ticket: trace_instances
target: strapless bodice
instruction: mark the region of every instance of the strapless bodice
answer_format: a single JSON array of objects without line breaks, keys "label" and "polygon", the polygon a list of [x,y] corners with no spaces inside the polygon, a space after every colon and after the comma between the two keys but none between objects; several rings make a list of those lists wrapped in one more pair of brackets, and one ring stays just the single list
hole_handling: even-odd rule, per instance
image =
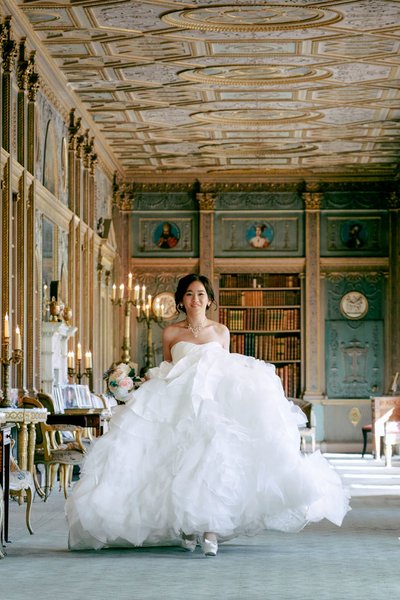
[{"label": "strapless bodice", "polygon": [[215,341],[199,344],[187,341],[178,341],[172,346],[171,351],[172,358],[174,363],[178,362],[181,359],[185,356],[192,353],[202,353],[206,352],[211,348],[219,349],[224,350],[219,342]]}]

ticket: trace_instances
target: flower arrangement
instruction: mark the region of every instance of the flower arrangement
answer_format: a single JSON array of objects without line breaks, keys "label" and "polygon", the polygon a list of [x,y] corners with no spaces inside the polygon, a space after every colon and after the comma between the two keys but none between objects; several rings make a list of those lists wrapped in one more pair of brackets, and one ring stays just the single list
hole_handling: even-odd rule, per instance
[{"label": "flower arrangement", "polygon": [[135,370],[131,365],[124,363],[120,363],[116,365],[114,364],[103,374],[103,378],[106,382],[108,392],[116,399],[118,403],[124,403],[129,400],[134,389],[136,389],[142,380],[136,376]]}]

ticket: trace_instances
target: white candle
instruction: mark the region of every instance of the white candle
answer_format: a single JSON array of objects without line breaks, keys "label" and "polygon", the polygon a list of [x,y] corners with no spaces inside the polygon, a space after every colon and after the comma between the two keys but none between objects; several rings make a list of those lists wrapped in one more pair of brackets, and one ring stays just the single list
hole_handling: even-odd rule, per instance
[{"label": "white candle", "polygon": [[160,300],[157,298],[155,302],[155,305],[154,310],[157,317],[160,316]]},{"label": "white candle", "polygon": [[128,290],[132,290],[132,273],[129,273],[128,276]]},{"label": "white candle", "polygon": [[122,300],[124,296],[124,284],[122,284],[124,283],[120,284],[119,289],[119,299]]},{"label": "white candle", "polygon": [[136,285],[134,289],[134,299],[136,303],[139,299],[139,296],[140,286],[138,285]]},{"label": "white candle", "polygon": [[82,353],[81,344],[82,343],[78,342],[77,347],[77,360],[81,360],[82,358]]},{"label": "white candle", "polygon": [[142,286],[142,290],[141,297],[143,302],[145,302],[146,288],[146,286],[144,285]]},{"label": "white candle", "polygon": [[112,300],[115,300],[116,298],[116,284],[113,284],[112,289],[112,297],[111,295]]},{"label": "white candle", "polygon": [[149,305],[146,305],[145,308],[145,313],[147,318],[149,318],[149,313],[150,309]]},{"label": "white candle", "polygon": [[44,300],[46,301],[48,297],[47,298],[47,293],[48,287],[45,283],[43,288],[44,292]]},{"label": "white candle", "polygon": [[91,351],[87,351],[85,354],[85,369],[91,369],[92,367],[92,356]]},{"label": "white candle", "polygon": [[150,294],[148,296],[147,303],[150,309],[151,305],[152,297]]},{"label": "white candle", "polygon": [[70,369],[74,369],[74,364],[75,360],[74,353],[73,351],[69,351],[67,355],[67,367]]},{"label": "white candle", "polygon": [[17,324],[15,331],[15,343],[14,341],[15,350],[21,350],[22,348],[21,339],[21,335],[19,326]]},{"label": "white candle", "polygon": [[9,339],[9,320],[8,313],[6,313],[4,319],[4,329],[3,336],[5,339]]},{"label": "white candle", "polygon": [[137,315],[137,317],[140,317],[141,309],[139,303],[136,307]]}]

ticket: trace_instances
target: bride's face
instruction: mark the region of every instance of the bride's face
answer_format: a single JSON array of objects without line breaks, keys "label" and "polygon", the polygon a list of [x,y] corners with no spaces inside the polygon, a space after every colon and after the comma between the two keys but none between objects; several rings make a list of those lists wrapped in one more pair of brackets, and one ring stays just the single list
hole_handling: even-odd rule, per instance
[{"label": "bride's face", "polygon": [[204,286],[201,282],[197,281],[193,281],[188,287],[185,293],[182,301],[187,314],[189,312],[200,311],[205,313],[207,306],[208,300],[208,296]]}]

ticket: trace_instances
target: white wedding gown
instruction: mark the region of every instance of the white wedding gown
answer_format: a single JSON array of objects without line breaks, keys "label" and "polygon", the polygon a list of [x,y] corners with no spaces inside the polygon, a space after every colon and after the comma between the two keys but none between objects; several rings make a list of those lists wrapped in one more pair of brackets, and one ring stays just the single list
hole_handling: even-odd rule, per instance
[{"label": "white wedding gown", "polygon": [[150,372],[150,379],[140,387],[126,405],[118,407],[110,422],[110,430],[96,441],[85,460],[81,476],[66,503],[66,513],[69,526],[69,547],[74,550],[117,546],[170,545],[178,543],[182,532],[189,534],[213,531],[221,540],[242,534],[254,534],[267,528],[289,532],[300,530],[309,522],[326,518],[339,526],[348,509],[348,497],[337,474],[319,452],[304,456],[299,450],[299,410],[286,399],[274,366],[253,358],[229,353],[216,342],[201,344],[179,342],[172,347],[173,363],[164,362]]}]

